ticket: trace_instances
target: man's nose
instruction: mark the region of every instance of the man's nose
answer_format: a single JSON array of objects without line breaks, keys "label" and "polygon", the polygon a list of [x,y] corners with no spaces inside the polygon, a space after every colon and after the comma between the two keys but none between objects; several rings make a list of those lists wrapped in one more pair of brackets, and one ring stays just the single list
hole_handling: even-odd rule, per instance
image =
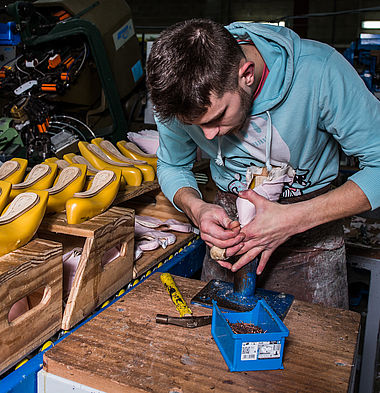
[{"label": "man's nose", "polygon": [[201,127],[203,131],[206,138],[210,140],[217,136],[220,130],[220,127],[218,126],[203,126]]}]

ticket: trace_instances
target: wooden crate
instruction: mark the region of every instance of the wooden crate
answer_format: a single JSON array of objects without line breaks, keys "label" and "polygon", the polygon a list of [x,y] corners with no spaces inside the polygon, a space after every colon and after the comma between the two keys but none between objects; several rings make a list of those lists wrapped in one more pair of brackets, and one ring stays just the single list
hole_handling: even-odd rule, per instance
[{"label": "wooden crate", "polygon": [[131,186],[127,185],[124,190],[119,190],[118,195],[117,195],[113,204],[117,205],[133,198],[135,198],[153,190],[158,190],[160,189],[157,178],[153,181],[149,182],[144,182],[139,186]]},{"label": "wooden crate", "polygon": [[[47,240],[35,239],[19,249],[0,257],[0,373],[12,366],[23,357],[38,347],[60,329],[62,317],[62,244]],[[38,304],[9,323],[8,316],[10,309],[16,302],[39,291],[42,292],[42,298]]]},{"label": "wooden crate", "polygon": [[[134,211],[126,208],[112,207],[105,212],[81,224],[67,224],[65,214],[61,213],[44,219],[38,232],[45,238],[54,239],[62,243],[65,253],[76,247],[83,247],[82,253],[72,286],[64,311],[62,322],[62,329],[68,330],[91,313],[101,304],[131,280],[132,276],[134,253]],[[103,266],[102,260],[105,253],[116,246],[120,247],[120,256]]]}]

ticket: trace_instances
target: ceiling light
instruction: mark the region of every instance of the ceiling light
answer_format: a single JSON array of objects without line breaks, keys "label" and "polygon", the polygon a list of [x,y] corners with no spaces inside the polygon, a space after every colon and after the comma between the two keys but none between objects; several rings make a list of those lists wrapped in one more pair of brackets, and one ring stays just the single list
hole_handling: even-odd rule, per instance
[{"label": "ceiling light", "polygon": [[365,29],[380,29],[380,21],[370,20],[372,21],[362,21],[362,28]]}]

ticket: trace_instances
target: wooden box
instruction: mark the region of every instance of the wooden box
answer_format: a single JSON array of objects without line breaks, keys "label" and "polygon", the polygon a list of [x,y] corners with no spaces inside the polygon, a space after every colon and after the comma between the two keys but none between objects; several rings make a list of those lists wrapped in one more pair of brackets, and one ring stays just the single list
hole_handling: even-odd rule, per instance
[{"label": "wooden box", "polygon": [[[17,250],[0,257],[0,373],[5,371],[23,357],[38,347],[60,329],[62,317],[62,244],[47,240],[35,239]],[[8,316],[13,305],[21,299],[25,300],[37,293],[42,293],[38,303],[34,305],[29,303],[30,309],[9,322]]]},{"label": "wooden box", "polygon": [[[126,208],[112,207],[105,212],[91,219],[80,224],[67,225],[65,213],[45,217],[40,227],[39,232],[44,238],[53,239],[62,243],[65,253],[76,247],[83,248],[82,253],[65,308],[62,321],[62,329],[69,329],[89,315],[101,304],[129,282],[132,278],[132,274],[134,254],[134,211]],[[105,253],[115,247],[120,248],[120,255],[103,266],[103,258]]]}]

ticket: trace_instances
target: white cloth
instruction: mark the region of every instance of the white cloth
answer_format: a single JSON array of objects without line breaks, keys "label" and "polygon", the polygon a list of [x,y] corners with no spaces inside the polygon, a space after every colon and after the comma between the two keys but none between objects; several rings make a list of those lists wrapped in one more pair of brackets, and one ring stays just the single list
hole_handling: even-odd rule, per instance
[{"label": "white cloth", "polygon": [[[263,182],[263,183],[254,188],[253,191],[271,201],[277,201],[280,197],[285,183],[291,184],[293,180],[295,173],[293,169],[287,165],[284,165],[280,167],[273,167],[268,176]],[[243,227],[253,220],[256,214],[256,208],[249,200],[238,197],[236,203],[240,225]],[[247,178],[249,175],[247,172]]]},{"label": "white cloth", "polygon": [[158,131],[154,130],[150,130],[142,130],[138,132],[128,132],[127,135],[128,139],[139,147],[143,151],[148,154],[156,154],[159,144],[159,135]]}]

